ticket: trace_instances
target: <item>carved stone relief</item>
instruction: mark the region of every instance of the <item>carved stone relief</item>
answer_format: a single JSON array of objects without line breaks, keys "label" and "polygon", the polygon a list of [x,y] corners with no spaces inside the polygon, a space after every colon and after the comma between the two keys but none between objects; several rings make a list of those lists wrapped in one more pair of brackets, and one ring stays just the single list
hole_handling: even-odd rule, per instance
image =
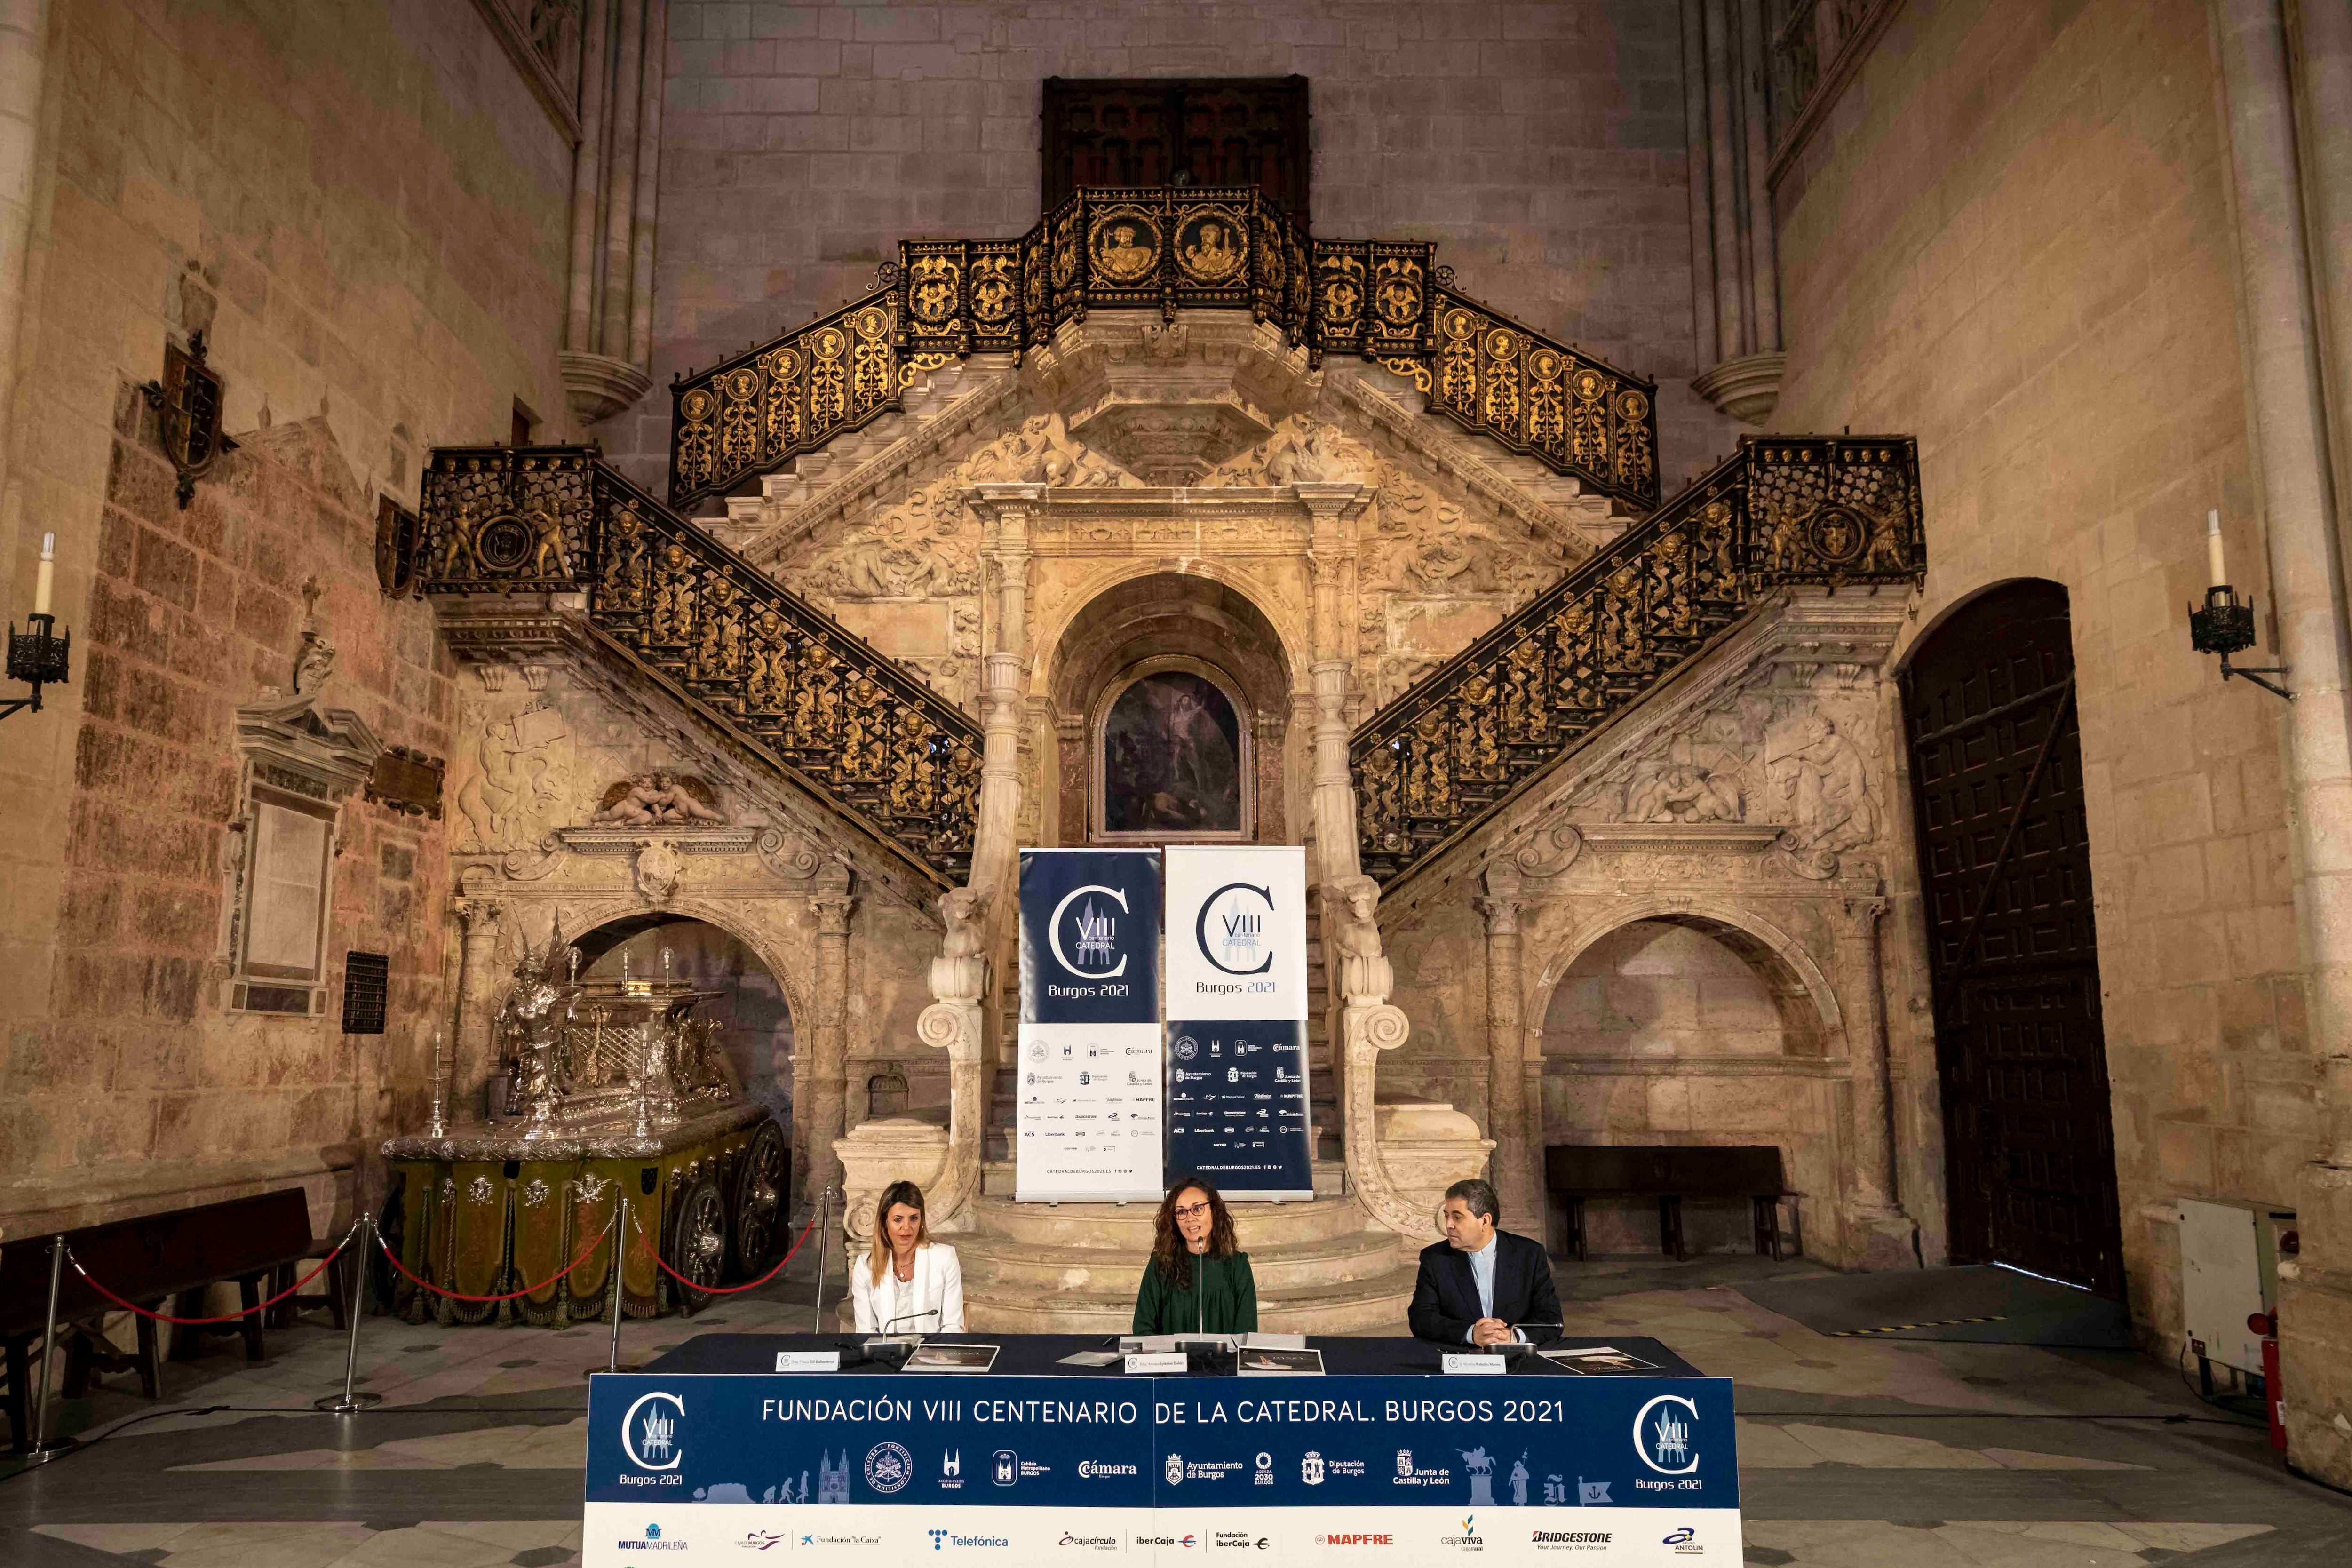
[{"label": "carved stone relief", "polygon": [[506,692],[502,668],[485,665],[484,693],[463,700],[459,725],[462,740],[455,763],[457,811],[462,822],[459,852],[504,852],[528,848],[566,818],[573,786],[573,748],[569,722],[541,691]]}]

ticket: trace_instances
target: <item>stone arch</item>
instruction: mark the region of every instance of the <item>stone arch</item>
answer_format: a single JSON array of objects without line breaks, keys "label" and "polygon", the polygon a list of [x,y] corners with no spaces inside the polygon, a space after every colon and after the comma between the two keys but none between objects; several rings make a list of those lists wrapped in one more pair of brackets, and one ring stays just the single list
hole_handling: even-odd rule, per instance
[{"label": "stone arch", "polygon": [[1655,896],[1609,904],[1603,911],[1578,923],[1556,944],[1539,973],[1522,1016],[1539,1027],[1558,986],[1580,956],[1603,937],[1625,926],[1651,919],[1696,925],[1726,942],[1771,979],[1780,979],[1809,1002],[1821,1045],[1842,1038],[1844,1027],[1843,1010],[1826,971],[1801,942],[1759,914],[1726,901],[1699,898]]},{"label": "stone arch", "polygon": [[1038,660],[1031,689],[1056,695],[1067,680],[1066,662],[1072,632],[1098,611],[1106,600],[1132,583],[1152,578],[1197,579],[1215,584],[1253,612],[1271,645],[1279,651],[1290,689],[1301,692],[1312,689],[1310,637],[1304,619],[1283,605],[1265,585],[1221,561],[1200,557],[1152,558],[1116,562],[1077,586],[1066,601],[1068,608],[1049,625],[1042,620],[1032,628]]},{"label": "stone arch", "polygon": [[1087,842],[1095,818],[1097,733],[1107,694],[1156,666],[1190,665],[1237,703],[1251,733],[1252,775],[1241,781],[1251,805],[1243,817],[1256,842],[1286,840],[1282,739],[1303,674],[1294,645],[1286,639],[1256,591],[1208,563],[1192,562],[1178,569],[1146,562],[1091,588],[1053,631],[1039,635],[1040,669],[1032,689],[1044,698],[1055,723],[1057,749],[1041,781],[1041,797],[1063,843]]},{"label": "stone arch", "polygon": [[1990,597],[2026,587],[2041,586],[2054,587],[2064,595],[2071,610],[2072,588],[2054,579],[2022,574],[1990,580],[1970,589],[1910,626],[1906,637],[1885,668],[1889,679],[1897,677],[1911,665],[1921,650],[1935,644],[1945,626]]},{"label": "stone arch", "polygon": [[[1542,1068],[1529,1087],[1529,1145],[1538,1169],[1545,1143],[1778,1145],[1790,1190],[1798,1194],[1800,1234],[1810,1255],[1838,1257],[1840,1202],[1850,1183],[1853,1153],[1843,1109],[1841,1065],[1824,1058],[1842,1054],[1844,1014],[1822,963],[1780,924],[1736,903],[1702,897],[1663,895],[1605,903],[1549,944],[1523,1016],[1527,1044],[1538,1049]],[[1643,1203],[1597,1199],[1586,1205],[1588,1232],[1602,1250],[1644,1250],[1658,1245],[1655,1215]],[[1667,942],[1672,963],[1645,976],[1607,939],[1643,927],[1674,926],[1713,939],[1701,949]],[[1752,1232],[1745,1206],[1712,1203],[1685,1210],[1687,1233],[1701,1250],[1739,1244]],[[1573,974],[1592,979],[1594,970],[1634,987],[1628,996],[1612,980],[1598,997],[1571,997],[1566,984]],[[1563,1024],[1575,1034],[1599,1028],[1601,1044],[1592,1052],[1554,1050]],[[1564,1240],[1565,1213],[1546,1205],[1551,1233]],[[1617,1040],[1608,1038],[1623,1021],[1622,1006],[1639,1024]],[[1705,987],[1727,982],[1734,987],[1701,1003]],[[1713,1011],[1677,1017],[1680,1009],[1705,1005]],[[1578,967],[1589,953],[1607,962]]]}]

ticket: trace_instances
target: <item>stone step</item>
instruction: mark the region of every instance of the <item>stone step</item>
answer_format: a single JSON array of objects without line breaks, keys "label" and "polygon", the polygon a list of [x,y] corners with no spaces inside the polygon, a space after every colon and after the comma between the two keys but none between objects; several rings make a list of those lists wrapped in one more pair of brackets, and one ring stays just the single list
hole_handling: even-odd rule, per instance
[{"label": "stone step", "polygon": [[[958,1238],[965,1284],[986,1283],[993,1295],[1079,1293],[1100,1294],[1106,1285],[1131,1289],[1148,1253],[1081,1247],[1039,1247],[999,1237],[976,1236]],[[1401,1266],[1394,1234],[1368,1231],[1326,1240],[1242,1248],[1250,1253],[1254,1278],[1260,1290],[1338,1284],[1383,1276]]]},{"label": "stone step", "polygon": [[[1129,1203],[1018,1203],[1012,1197],[1013,1172],[1010,1164],[983,1166],[983,1185],[971,1208],[973,1235],[1042,1247],[1080,1247],[1128,1252],[1139,1257],[1151,1247],[1158,1204],[1148,1199]],[[1297,1203],[1252,1203],[1234,1205],[1236,1236],[1244,1249],[1350,1238],[1365,1233],[1370,1222],[1354,1198],[1339,1196],[1336,1171],[1329,1178],[1328,1194]],[[1315,1175],[1318,1194],[1326,1194],[1326,1167],[1319,1163]]]},{"label": "stone step", "polygon": [[[1373,1278],[1336,1284],[1258,1289],[1258,1326],[1267,1332],[1402,1334],[1416,1275],[1416,1269],[1407,1266]],[[1128,1331],[1133,1321],[1133,1278],[1117,1293],[1062,1293],[1041,1298],[1034,1293],[1000,1299],[988,1291],[966,1289],[967,1321],[972,1330],[1005,1332],[1116,1333]]]}]

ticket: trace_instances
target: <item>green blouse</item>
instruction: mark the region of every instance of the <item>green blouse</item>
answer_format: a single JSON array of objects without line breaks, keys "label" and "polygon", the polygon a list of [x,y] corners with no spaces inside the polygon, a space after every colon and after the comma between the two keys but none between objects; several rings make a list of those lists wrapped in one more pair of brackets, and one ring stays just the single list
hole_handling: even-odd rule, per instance
[{"label": "green blouse", "polygon": [[1192,1283],[1181,1289],[1164,1278],[1156,1258],[1148,1261],[1139,1287],[1131,1331],[1139,1335],[1187,1332],[1237,1333],[1256,1331],[1258,1324],[1254,1279],[1247,1253],[1192,1258]]}]

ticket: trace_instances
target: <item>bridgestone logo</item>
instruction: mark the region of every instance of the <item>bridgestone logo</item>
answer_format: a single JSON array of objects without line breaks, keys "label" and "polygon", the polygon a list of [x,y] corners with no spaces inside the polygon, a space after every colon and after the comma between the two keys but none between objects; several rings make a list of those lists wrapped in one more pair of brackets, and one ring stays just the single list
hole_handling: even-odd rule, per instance
[{"label": "bridgestone logo", "polygon": [[1612,1532],[1553,1531],[1538,1530],[1532,1533],[1532,1544],[1609,1544],[1612,1539]]}]

